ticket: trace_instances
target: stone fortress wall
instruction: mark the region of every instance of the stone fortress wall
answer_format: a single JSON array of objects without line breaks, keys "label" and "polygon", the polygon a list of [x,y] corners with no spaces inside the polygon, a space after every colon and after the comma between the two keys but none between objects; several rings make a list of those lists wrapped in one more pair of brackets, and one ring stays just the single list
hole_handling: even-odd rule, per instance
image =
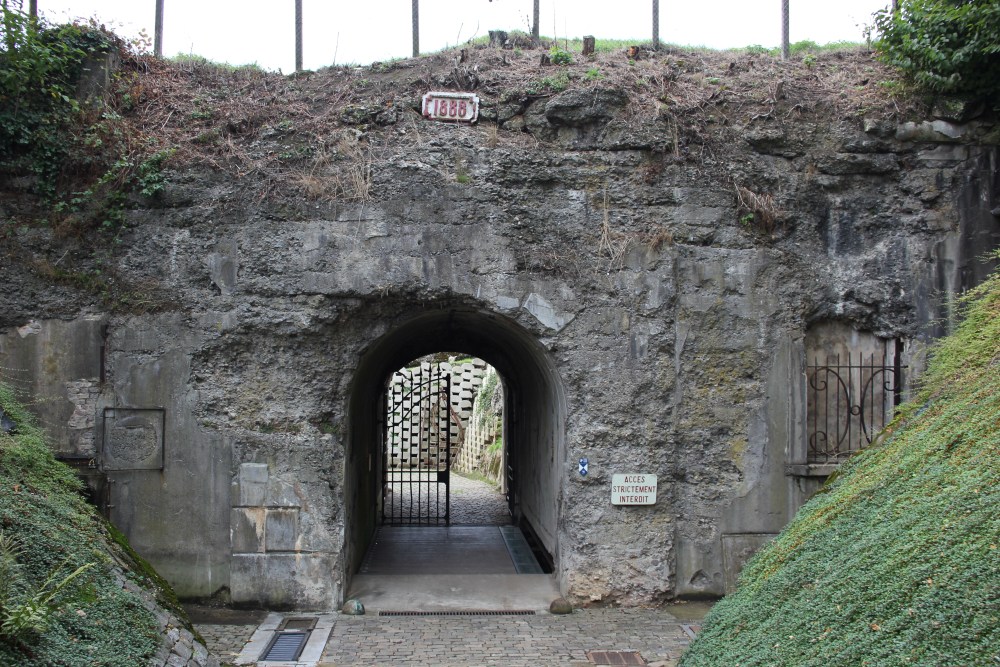
[{"label": "stone fortress wall", "polygon": [[[373,168],[371,201],[317,201],[296,195],[266,196],[263,184],[200,166],[172,173],[160,199],[135,203],[114,262],[118,278],[135,285],[154,283],[170,299],[148,311],[110,310],[68,285],[53,285],[29,271],[0,267],[8,292],[0,317],[0,369],[31,396],[62,457],[95,472],[111,518],[184,597],[229,596],[235,603],[304,608],[337,607],[374,528],[379,459],[378,394],[394,370],[422,354],[458,349],[489,361],[504,379],[505,445],[518,474],[512,504],[551,555],[562,592],[580,603],[650,604],[677,596],[718,596],[729,590],[744,559],[779,530],[830,471],[809,458],[806,367],[813,354],[854,344],[899,350],[905,394],[922,367],[926,346],[954,322],[956,299],[997,264],[988,254],[1000,245],[997,125],[992,117],[945,110],[911,122],[859,109],[838,118],[776,98],[776,113],[732,124],[721,108],[692,129],[683,117],[629,106],[628,94],[595,86],[510,100],[486,110],[500,142],[483,126],[410,125],[406,101],[380,102],[380,120],[355,130],[385,154]],[[612,474],[653,473],[660,480],[656,505],[625,508],[609,504]],[[54,243],[40,233],[20,239],[29,254]],[[286,135],[275,131],[253,149],[278,151]]]}]

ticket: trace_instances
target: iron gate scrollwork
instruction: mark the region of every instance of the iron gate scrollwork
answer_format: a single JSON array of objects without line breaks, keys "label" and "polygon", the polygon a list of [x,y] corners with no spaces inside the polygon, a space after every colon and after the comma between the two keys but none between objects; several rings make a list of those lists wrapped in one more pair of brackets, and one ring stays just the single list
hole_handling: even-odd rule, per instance
[{"label": "iron gate scrollwork", "polygon": [[873,438],[891,419],[901,399],[902,371],[898,353],[891,358],[883,354],[880,359],[873,354],[866,359],[860,354],[856,363],[841,363],[838,356],[821,365],[818,361],[806,367],[808,382],[808,463],[838,463],[870,444]]},{"label": "iron gate scrollwork", "polygon": [[450,472],[452,455],[451,374],[429,364],[423,363],[417,367],[398,371],[390,380],[386,393],[385,448],[383,459],[382,523],[388,525],[446,525],[450,523]]}]

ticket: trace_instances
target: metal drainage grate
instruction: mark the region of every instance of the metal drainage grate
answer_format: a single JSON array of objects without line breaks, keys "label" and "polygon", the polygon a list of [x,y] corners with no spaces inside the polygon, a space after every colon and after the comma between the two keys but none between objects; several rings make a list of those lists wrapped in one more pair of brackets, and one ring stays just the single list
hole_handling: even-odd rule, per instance
[{"label": "metal drainage grate", "polygon": [[391,610],[382,610],[378,612],[378,616],[520,616],[535,615],[535,611],[527,610],[501,610],[497,611],[487,610],[433,611],[413,611]]},{"label": "metal drainage grate", "polygon": [[284,631],[277,632],[260,657],[259,661],[297,661],[310,635],[310,631]]}]

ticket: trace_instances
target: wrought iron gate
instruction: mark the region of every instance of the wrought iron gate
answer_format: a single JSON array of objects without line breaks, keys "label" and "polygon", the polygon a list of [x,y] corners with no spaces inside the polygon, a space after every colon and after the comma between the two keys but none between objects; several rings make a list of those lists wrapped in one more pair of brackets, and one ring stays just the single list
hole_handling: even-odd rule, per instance
[{"label": "wrought iron gate", "polygon": [[862,355],[843,364],[837,356],[821,365],[818,360],[806,368],[808,380],[808,462],[813,463],[838,463],[869,444],[877,433],[891,420],[895,409],[901,401],[902,371],[898,349],[894,355],[869,356],[866,360]]},{"label": "wrought iron gate", "polygon": [[421,363],[419,367],[401,370],[392,376],[386,391],[385,447],[383,461],[382,523],[388,525],[446,525],[450,523],[450,473],[453,437],[450,373],[428,363]]}]

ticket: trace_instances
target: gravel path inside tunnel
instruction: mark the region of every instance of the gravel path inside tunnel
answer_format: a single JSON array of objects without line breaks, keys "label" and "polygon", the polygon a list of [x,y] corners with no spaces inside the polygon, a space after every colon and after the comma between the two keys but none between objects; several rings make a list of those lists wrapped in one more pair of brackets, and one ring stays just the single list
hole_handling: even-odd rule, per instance
[{"label": "gravel path inside tunnel", "polygon": [[[510,523],[510,516],[504,494],[487,482],[466,477],[453,471],[451,475],[451,525],[505,525]],[[418,486],[405,483],[390,483],[392,502],[396,514],[403,508],[405,514],[408,508],[417,506],[415,502],[411,505],[411,501],[417,501]],[[444,489],[442,485],[440,499],[440,513],[444,512]],[[425,494],[421,494],[422,505],[426,508],[428,500]]]}]

